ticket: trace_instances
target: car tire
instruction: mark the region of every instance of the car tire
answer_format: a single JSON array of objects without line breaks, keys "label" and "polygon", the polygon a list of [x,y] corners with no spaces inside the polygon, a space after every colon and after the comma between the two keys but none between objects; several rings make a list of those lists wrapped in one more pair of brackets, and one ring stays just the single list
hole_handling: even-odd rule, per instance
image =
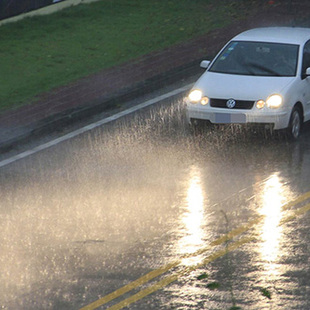
[{"label": "car tire", "polygon": [[302,127],[302,122],[303,124],[302,117],[302,113],[300,108],[298,107],[294,107],[292,111],[290,119],[288,128],[287,129],[287,134],[290,139],[296,141],[299,137],[301,133]]}]

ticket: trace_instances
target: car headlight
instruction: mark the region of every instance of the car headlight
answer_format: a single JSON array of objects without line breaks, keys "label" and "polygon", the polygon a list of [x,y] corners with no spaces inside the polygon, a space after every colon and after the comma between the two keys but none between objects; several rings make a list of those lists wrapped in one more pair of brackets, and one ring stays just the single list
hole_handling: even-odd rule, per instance
[{"label": "car headlight", "polygon": [[256,103],[256,107],[259,109],[260,109],[264,108],[265,104],[266,103],[262,100],[258,100]]},{"label": "car headlight", "polygon": [[189,95],[188,97],[190,101],[194,103],[198,103],[202,98],[202,91],[198,90],[192,90]]},{"label": "car headlight", "polygon": [[209,98],[207,97],[203,97],[200,102],[201,105],[207,105],[209,102]]},{"label": "car headlight", "polygon": [[266,101],[267,106],[270,108],[279,108],[282,104],[283,100],[282,96],[278,95],[279,94],[275,94],[270,96],[269,96]]}]

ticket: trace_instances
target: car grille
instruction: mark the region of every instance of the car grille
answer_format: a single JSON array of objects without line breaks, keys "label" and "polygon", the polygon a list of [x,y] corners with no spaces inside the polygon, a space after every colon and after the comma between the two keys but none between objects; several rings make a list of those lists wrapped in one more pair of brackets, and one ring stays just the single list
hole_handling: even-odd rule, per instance
[{"label": "car grille", "polygon": [[[255,101],[236,100],[235,101],[236,103],[233,109],[252,109],[253,105],[254,105]],[[229,99],[216,99],[212,98],[214,99],[210,99],[210,106],[213,107],[229,109],[226,104]]]}]

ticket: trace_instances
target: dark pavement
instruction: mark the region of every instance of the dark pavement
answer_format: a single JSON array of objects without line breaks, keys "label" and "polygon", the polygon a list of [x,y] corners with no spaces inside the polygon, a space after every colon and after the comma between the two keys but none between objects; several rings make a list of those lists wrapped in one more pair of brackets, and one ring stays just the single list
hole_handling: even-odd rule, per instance
[{"label": "dark pavement", "polygon": [[105,70],[39,96],[33,103],[14,110],[5,111],[0,114],[0,152],[6,152],[18,145],[26,142],[30,139],[42,134],[52,132],[66,125],[108,110],[121,109],[122,103],[129,100],[151,92],[190,76],[202,73],[199,64],[202,59],[211,59],[228,40],[240,32],[251,28],[267,26],[284,26],[305,25],[309,24],[310,6],[309,1],[291,1],[280,4],[280,1],[272,1],[255,16],[250,16],[235,22],[228,27],[209,32],[205,35],[181,44],[176,45],[159,52],[155,52],[122,65]]}]

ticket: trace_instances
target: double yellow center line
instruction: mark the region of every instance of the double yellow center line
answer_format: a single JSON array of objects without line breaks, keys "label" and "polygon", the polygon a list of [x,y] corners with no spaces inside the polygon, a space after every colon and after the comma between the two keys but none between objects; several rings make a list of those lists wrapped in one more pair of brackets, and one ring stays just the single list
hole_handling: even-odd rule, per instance
[{"label": "double yellow center line", "polygon": [[[104,305],[113,300],[138,287],[167,272],[180,265],[181,265],[183,259],[200,255],[205,253],[215,247],[223,244],[248,231],[264,219],[264,216],[258,216],[243,226],[241,226],[233,230],[212,242],[207,246],[193,253],[182,256],[177,260],[150,272],[136,280],[84,307],[79,310],[92,310]],[[198,268],[211,262],[240,247],[241,246],[254,240],[256,236],[249,236],[230,243],[226,247],[215,252],[209,255],[198,264],[175,271],[170,275],[116,304],[108,308],[110,310],[119,310],[133,303],[166,286],[175,281],[180,277],[185,275]],[[310,210],[310,203],[293,211],[288,215],[282,219],[279,225],[282,225],[294,219],[298,216],[303,214]],[[299,204],[310,198],[310,192],[308,192],[281,207],[284,212],[290,208]]]}]

